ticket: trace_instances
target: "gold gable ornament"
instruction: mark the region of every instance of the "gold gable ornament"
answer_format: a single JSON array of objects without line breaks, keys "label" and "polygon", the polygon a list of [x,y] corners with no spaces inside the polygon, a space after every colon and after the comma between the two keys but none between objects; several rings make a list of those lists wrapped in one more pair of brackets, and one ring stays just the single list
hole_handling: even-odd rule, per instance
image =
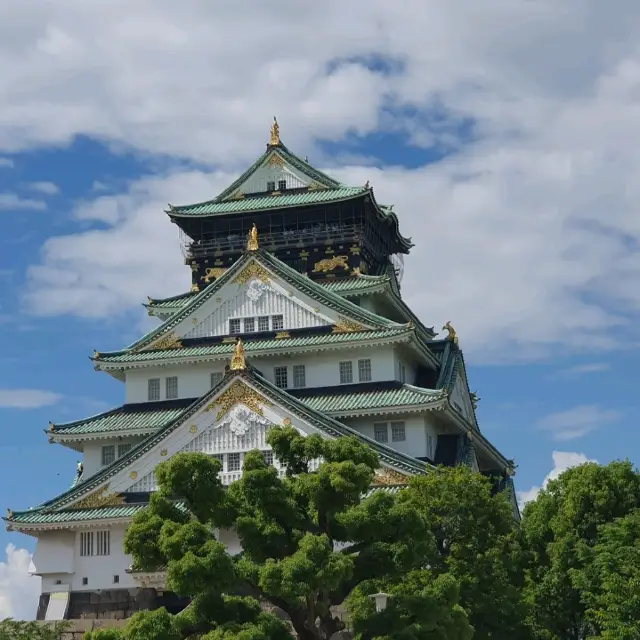
[{"label": "gold gable ornament", "polygon": [[274,116],[273,120],[273,124],[271,125],[270,132],[270,136],[268,146],[280,146],[279,127],[276,116]]},{"label": "gold gable ornament", "polygon": [[221,395],[206,407],[205,411],[213,411],[219,404],[220,406],[216,416],[216,420],[220,420],[237,404],[243,404],[252,411],[260,416],[264,416],[262,406],[272,407],[274,405],[253,389],[240,380],[236,379],[231,386],[224,391]]},{"label": "gold gable ornament", "polygon": [[356,322],[344,317],[339,317],[337,321],[332,328],[332,333],[347,333],[367,331],[366,327]]},{"label": "gold gable ornament", "polygon": [[246,369],[245,352],[243,343],[241,338],[238,338],[234,350],[233,354],[231,359],[230,370],[235,371],[242,371]]},{"label": "gold gable ornament", "polygon": [[254,223],[248,235],[247,248],[248,251],[254,251],[258,250],[258,234],[256,225]]},{"label": "gold gable ornament", "polygon": [[120,506],[124,504],[124,498],[120,495],[114,492],[108,493],[109,486],[108,484],[89,494],[77,502],[66,508],[69,510],[90,509],[94,509],[111,506]]},{"label": "gold gable ornament", "polygon": [[456,332],[452,325],[448,320],[442,328],[443,332],[445,329],[448,333],[444,340],[449,340],[453,342],[457,345],[458,344],[458,340]]},{"label": "gold gable ornament", "polygon": [[337,268],[349,269],[348,260],[348,256],[334,256],[334,257],[323,259],[313,265],[313,273],[326,273],[334,270]]},{"label": "gold gable ornament", "polygon": [[145,347],[145,350],[162,350],[179,349],[183,346],[180,338],[173,333],[169,333],[147,347]]},{"label": "gold gable ornament", "polygon": [[213,279],[218,279],[226,270],[225,268],[217,267],[207,268],[204,276],[202,279],[205,283],[209,283]]},{"label": "gold gable ornament", "polygon": [[382,468],[375,472],[372,484],[374,486],[404,485],[408,484],[409,477],[389,468]]}]

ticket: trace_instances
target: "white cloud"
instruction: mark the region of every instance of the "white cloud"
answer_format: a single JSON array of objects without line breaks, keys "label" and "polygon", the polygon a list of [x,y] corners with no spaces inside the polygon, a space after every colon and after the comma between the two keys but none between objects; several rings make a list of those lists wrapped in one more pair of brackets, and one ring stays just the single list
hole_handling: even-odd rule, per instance
[{"label": "white cloud", "polygon": [[555,441],[566,441],[581,437],[605,425],[616,421],[621,417],[621,413],[615,410],[605,409],[596,404],[590,405],[580,405],[567,410],[550,414],[544,417],[536,423],[537,427],[549,432]]},{"label": "white cloud", "polygon": [[14,166],[14,161],[9,158],[0,157],[0,168],[13,168]]},{"label": "white cloud", "polygon": [[59,394],[51,391],[32,389],[6,389],[0,389],[0,408],[11,409],[34,409],[52,405],[58,402],[63,397]]},{"label": "white cloud", "polygon": [[48,195],[55,195],[59,193],[59,187],[55,183],[48,181],[41,181],[37,182],[34,182],[27,185],[29,189]]},{"label": "white cloud", "polygon": [[29,575],[29,569],[31,561],[31,555],[27,550],[17,548],[10,543],[6,548],[6,562],[0,562],[0,621],[9,617],[20,620],[31,620],[35,619],[41,587],[41,581],[39,577]]},{"label": "white cloud", "polygon": [[570,468],[589,462],[597,462],[597,460],[587,458],[583,453],[554,451],[552,452],[553,468],[545,477],[541,486],[533,486],[528,491],[517,491],[519,507],[522,510],[527,502],[535,500],[541,489],[545,489],[550,481],[556,479],[565,471]]},{"label": "white cloud", "polygon": [[[539,357],[560,352],[612,349],[630,338],[637,341],[640,257],[633,248],[640,239],[640,218],[637,214],[640,129],[637,94],[640,83],[640,51],[633,26],[640,22],[640,5],[626,0],[613,13],[600,2],[488,0],[477,11],[465,0],[442,3],[414,0],[398,6],[378,0],[348,4],[330,0],[314,8],[279,0],[261,8],[242,0],[215,11],[200,1],[139,0],[133,7],[121,0],[93,4],[64,0],[35,14],[17,5],[12,11],[11,29],[1,27],[0,69],[6,89],[0,99],[0,150],[65,143],[78,133],[96,137],[121,150],[126,144],[146,153],[162,153],[239,170],[263,149],[271,116],[278,114],[284,141],[296,152],[322,158],[313,142],[383,131],[405,132],[417,144],[433,143],[460,150],[440,164],[417,168],[338,167],[337,172],[356,185],[371,179],[379,201],[395,203],[403,230],[417,245],[408,260],[403,293],[427,324],[439,326],[451,317],[464,349],[487,361]],[[144,179],[127,192],[80,206],[77,217],[106,223],[108,228],[50,240],[43,248],[42,261],[31,270],[27,298],[38,313],[100,315],[124,312],[149,295],[168,293],[187,286],[188,274],[178,254],[175,231],[160,212],[166,203],[210,198],[223,183],[221,174],[192,171]],[[398,62],[393,74],[361,62],[372,55]],[[467,121],[472,142],[462,145],[455,128]],[[147,235],[161,243],[156,251],[146,240]],[[101,273],[99,283],[87,273]],[[156,291],[164,278],[166,291]]]},{"label": "white cloud", "polygon": [[570,367],[559,371],[554,375],[557,377],[575,377],[587,374],[598,373],[609,371],[611,368],[610,364],[605,362],[594,362],[592,363],[587,363]]},{"label": "white cloud", "polygon": [[46,204],[44,201],[33,199],[22,198],[13,193],[6,192],[4,193],[0,193],[0,211],[5,210],[42,210],[46,209]]}]

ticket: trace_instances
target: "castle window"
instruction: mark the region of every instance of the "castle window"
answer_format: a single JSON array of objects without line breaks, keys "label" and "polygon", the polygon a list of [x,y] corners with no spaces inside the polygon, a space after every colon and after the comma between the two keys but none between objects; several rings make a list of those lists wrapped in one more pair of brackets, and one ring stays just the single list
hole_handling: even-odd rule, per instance
[{"label": "castle window", "polygon": [[265,464],[269,466],[273,465],[274,461],[273,451],[269,450],[263,452],[262,451]]},{"label": "castle window", "polygon": [[158,378],[148,379],[148,401],[160,401],[160,379]]},{"label": "castle window", "polygon": [[121,443],[123,444],[118,444],[118,448],[117,452],[118,458],[119,458],[125,455],[130,451],[132,447],[132,443]]},{"label": "castle window", "polygon": [[221,372],[212,372],[210,375],[210,385],[212,389],[214,387],[222,381],[223,377],[223,373]]},{"label": "castle window", "polygon": [[388,442],[388,429],[386,423],[374,423],[374,440],[377,442],[384,443]]},{"label": "castle window", "polygon": [[260,316],[262,317],[258,317],[258,331],[262,332],[265,331],[269,331],[269,316]]},{"label": "castle window", "polygon": [[288,388],[288,371],[286,366],[282,367],[274,367],[274,380],[277,387],[284,388]]},{"label": "castle window", "polygon": [[371,381],[372,377],[371,359],[363,359],[358,361],[358,373],[360,382],[367,382]]},{"label": "castle window", "polygon": [[88,532],[80,532],[80,556],[94,556],[94,534],[93,530]]},{"label": "castle window", "polygon": [[102,466],[106,466],[112,464],[115,460],[115,456],[116,454],[114,445],[106,445],[101,447],[101,458]]},{"label": "castle window", "polygon": [[227,455],[227,471],[232,472],[239,471],[241,468],[241,462],[240,453],[232,453]]},{"label": "castle window", "polygon": [[239,334],[241,333],[241,320],[237,318],[234,318],[229,320],[229,333],[230,335]]},{"label": "castle window", "polygon": [[110,530],[104,530],[102,531],[96,531],[97,536],[96,555],[103,556],[110,555]]},{"label": "castle window", "polygon": [[294,388],[304,388],[306,385],[306,374],[305,365],[293,365],[293,384]]},{"label": "castle window", "polygon": [[166,377],[166,399],[178,399],[178,379],[176,376]]},{"label": "castle window", "polygon": [[282,330],[284,325],[283,320],[283,316],[281,315],[276,315],[272,316],[272,330],[274,331],[278,331]]},{"label": "castle window", "polygon": [[405,422],[391,422],[391,434],[393,442],[405,441],[406,439],[405,426]]},{"label": "castle window", "polygon": [[282,179],[278,181],[278,188],[281,192],[282,191],[286,190],[287,186],[287,184],[286,179]]},{"label": "castle window", "polygon": [[119,582],[119,575],[114,575],[113,578],[113,582],[114,584],[118,584]]},{"label": "castle window", "polygon": [[404,384],[406,381],[406,367],[404,363],[403,362],[399,362],[399,381]]},{"label": "castle window", "polygon": [[339,363],[340,384],[349,384],[353,382],[353,369],[351,361],[345,361]]},{"label": "castle window", "polygon": [[427,434],[427,457],[431,460],[435,459],[434,458],[434,448],[433,444],[434,440],[433,436],[431,434]]},{"label": "castle window", "polygon": [[276,191],[275,190],[275,181],[267,181],[267,185],[266,190],[270,192]]},{"label": "castle window", "polygon": [[246,333],[250,333],[255,331],[255,320],[252,316],[251,318],[245,318],[244,321],[244,332]]},{"label": "castle window", "polygon": [[83,586],[87,586],[88,584],[88,577],[83,577],[82,580],[82,584]]}]

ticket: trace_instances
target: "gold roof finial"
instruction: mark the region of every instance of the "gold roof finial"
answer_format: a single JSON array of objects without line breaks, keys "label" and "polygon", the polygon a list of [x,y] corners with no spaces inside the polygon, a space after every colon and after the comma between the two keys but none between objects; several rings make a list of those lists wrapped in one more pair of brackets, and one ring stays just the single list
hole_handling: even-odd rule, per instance
[{"label": "gold roof finial", "polygon": [[247,250],[250,251],[256,251],[258,248],[258,234],[256,225],[254,223],[248,235]]},{"label": "gold roof finial", "polygon": [[452,326],[450,321],[447,321],[445,325],[442,328],[442,330],[447,330],[448,334],[445,339],[450,340],[456,343],[457,343],[457,337],[455,329]]},{"label": "gold roof finial", "polygon": [[13,518],[13,513],[11,509],[7,508],[7,514],[6,519],[8,520],[12,520]]},{"label": "gold roof finial", "polygon": [[245,355],[244,346],[241,338],[238,338],[233,353],[230,366],[230,370],[235,371],[241,371],[246,369]]},{"label": "gold roof finial", "polygon": [[271,126],[270,131],[269,146],[276,146],[280,145],[279,130],[279,126],[275,115],[273,119],[273,123]]}]

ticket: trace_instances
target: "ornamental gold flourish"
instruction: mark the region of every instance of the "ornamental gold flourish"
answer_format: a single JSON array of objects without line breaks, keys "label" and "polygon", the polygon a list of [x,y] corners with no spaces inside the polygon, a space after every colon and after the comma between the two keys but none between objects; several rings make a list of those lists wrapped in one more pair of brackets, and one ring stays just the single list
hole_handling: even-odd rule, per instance
[{"label": "ornamental gold flourish", "polygon": [[348,256],[333,256],[333,257],[324,259],[314,264],[313,272],[318,273],[322,272],[324,273],[335,270],[337,268],[341,268],[348,269]]},{"label": "ornamental gold flourish", "polygon": [[269,158],[267,162],[268,167],[269,166],[277,166],[281,167],[284,166],[285,162],[283,158],[278,154],[277,153],[273,153]]},{"label": "ornamental gold flourish", "polygon": [[271,281],[269,272],[256,262],[254,260],[242,270],[235,279],[234,282],[243,285],[250,281],[251,279],[255,278],[268,285]]},{"label": "ornamental gold flourish", "polygon": [[179,349],[183,347],[182,343],[180,338],[173,333],[169,333],[150,345],[144,348],[144,350],[162,350]]},{"label": "ornamental gold flourish", "polygon": [[110,506],[119,506],[124,504],[124,498],[115,492],[108,493],[109,486],[108,484],[89,494],[77,502],[68,507],[69,510],[86,509],[92,509]]},{"label": "ornamental gold flourish", "polygon": [[241,381],[237,380],[213,402],[206,407],[205,411],[211,411],[215,409],[218,404],[220,408],[216,416],[216,420],[219,420],[227,414],[233,406],[240,403],[246,405],[251,411],[263,417],[263,412],[262,405],[271,407],[273,405],[261,395]]},{"label": "ornamental gold flourish", "polygon": [[387,468],[384,468],[375,474],[372,484],[375,486],[394,485],[405,485],[408,483],[409,477],[398,472]]},{"label": "ornamental gold flourish", "polygon": [[358,332],[365,331],[368,329],[360,324],[347,318],[339,317],[337,322],[333,326],[332,333],[339,333]]},{"label": "ornamental gold flourish", "polygon": [[209,283],[213,279],[217,279],[227,270],[224,268],[215,267],[211,268],[207,268],[204,276],[202,279],[205,283]]}]

